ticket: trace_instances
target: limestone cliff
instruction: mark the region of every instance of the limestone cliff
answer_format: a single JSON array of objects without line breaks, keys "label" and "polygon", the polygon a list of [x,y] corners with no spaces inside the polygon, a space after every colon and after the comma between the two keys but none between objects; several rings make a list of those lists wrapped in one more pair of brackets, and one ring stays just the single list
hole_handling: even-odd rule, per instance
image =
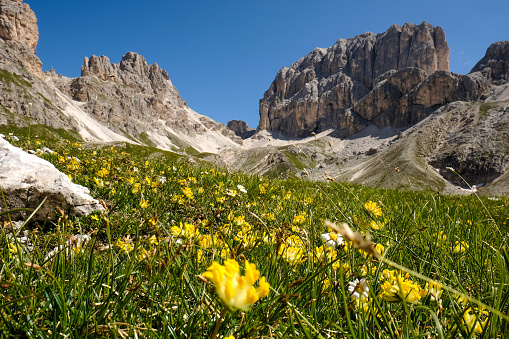
[{"label": "limestone cliff", "polygon": [[41,78],[43,77],[42,68],[42,63],[36,55],[35,51],[38,41],[39,35],[36,16],[27,3],[22,3],[22,0],[0,0],[0,39],[14,51],[23,61],[28,69]]},{"label": "limestone cliff", "polygon": [[[448,48],[443,29],[424,22],[419,25],[408,23],[403,26],[393,25],[384,33],[376,34],[368,32],[349,39],[340,39],[330,48],[317,48],[308,55],[287,68],[282,68],[260,102],[260,122],[258,128],[283,132],[287,136],[300,137],[331,128],[337,129],[341,135],[346,136],[361,130],[382,112],[365,112],[359,108],[367,106],[357,106],[357,110],[351,108],[383,82],[387,82],[384,89],[395,89],[390,92],[378,90],[378,94],[372,94],[370,100],[377,104],[379,100],[388,109],[424,79],[436,71],[449,71]],[[429,112],[420,112],[414,113],[406,109],[404,113],[413,116],[402,120],[417,121]],[[392,119],[385,117],[383,123],[387,123]],[[381,93],[386,93],[387,98],[380,97]],[[413,79],[406,79],[407,73]],[[387,113],[389,118],[394,113]],[[407,70],[414,67],[418,70]]]}]

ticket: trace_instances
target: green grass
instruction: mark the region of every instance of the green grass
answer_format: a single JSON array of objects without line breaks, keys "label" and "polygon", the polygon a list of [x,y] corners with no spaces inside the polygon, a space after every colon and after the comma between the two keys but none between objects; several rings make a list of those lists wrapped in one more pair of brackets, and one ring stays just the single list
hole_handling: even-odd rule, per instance
[{"label": "green grass", "polygon": [[55,143],[61,140],[68,140],[74,142],[80,142],[82,140],[78,133],[71,133],[64,129],[57,129],[41,124],[35,122],[31,123],[33,121],[31,118],[18,115],[18,117],[25,118],[27,126],[16,126],[12,124],[6,125],[0,125],[0,134],[8,135],[11,133],[26,141],[33,140],[44,140],[47,142]]},{"label": "green grass", "polygon": [[306,162],[310,162],[308,158],[304,155],[296,154],[288,151],[284,151],[285,156],[294,164],[297,169],[302,170],[303,170],[309,167],[314,167],[314,164],[310,165],[311,166],[306,165]]},{"label": "green grass", "polygon": [[487,103],[483,103],[479,105],[479,110],[481,117],[486,118],[488,114],[488,111],[494,108],[498,107],[498,105],[496,104]]},{"label": "green grass", "polygon": [[11,83],[16,85],[20,87],[28,88],[32,87],[32,84],[31,84],[20,76],[16,74],[10,72],[4,69],[0,69],[0,81],[4,83]]},{"label": "green grass", "polygon": [[139,136],[139,139],[147,146],[154,147],[156,146],[149,138],[146,132],[142,132]]},{"label": "green grass", "polygon": [[[59,220],[45,223],[27,223],[18,233],[26,232],[34,248],[16,252],[9,225],[0,232],[1,261],[0,266],[0,337],[143,338],[210,338],[217,326],[219,339],[231,335],[238,338],[473,338],[474,334],[464,323],[464,313],[478,301],[507,315],[509,301],[509,259],[506,252],[509,216],[508,199],[491,200],[472,196],[463,197],[370,188],[336,182],[317,183],[294,179],[280,180],[227,172],[210,166],[192,164],[175,154],[127,144],[95,148],[69,142],[57,144],[41,142],[58,153],[44,156],[77,183],[89,187],[93,196],[105,202],[106,211],[82,218],[62,214]],[[389,302],[383,296],[386,269],[393,270],[386,262],[364,255],[350,244],[329,252],[329,258],[317,258],[317,248],[323,245],[319,235],[330,231],[324,225],[325,220],[345,222],[364,237],[368,230],[373,241],[384,246],[384,258],[444,284],[443,293],[434,301],[429,293],[414,302]],[[212,285],[199,278],[215,260],[222,264],[228,258],[235,258],[243,268],[245,259],[254,264],[271,286],[270,293],[256,302],[246,311],[228,310],[220,323],[221,302]],[[509,330],[507,319],[487,310],[478,338],[504,337]],[[50,250],[79,234],[89,234],[91,241],[81,248],[60,251],[51,258],[45,259]],[[364,278],[369,288],[366,306],[359,305],[348,290],[348,282]],[[179,236],[180,223],[194,225],[200,236]],[[377,216],[364,207],[368,201],[376,202],[382,214]],[[475,302],[462,301],[445,286],[461,291]],[[300,249],[299,256],[293,260],[284,249],[293,245]],[[410,274],[407,278],[424,290],[426,281]],[[465,242],[465,251],[454,253],[457,242]],[[203,243],[204,234],[214,239],[214,246]],[[372,221],[384,226],[376,230],[370,226]],[[242,185],[248,193],[242,193],[237,185]],[[27,148],[25,139],[17,144]],[[77,157],[80,161],[70,161],[68,157]]]}]

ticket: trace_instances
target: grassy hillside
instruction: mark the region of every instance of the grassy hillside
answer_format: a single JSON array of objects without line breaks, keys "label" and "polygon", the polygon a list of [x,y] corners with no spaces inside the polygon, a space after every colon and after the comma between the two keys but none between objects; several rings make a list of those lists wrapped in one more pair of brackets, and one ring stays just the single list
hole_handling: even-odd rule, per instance
[{"label": "grassy hillside", "polygon": [[[0,234],[2,252],[0,273],[1,291],[0,333],[5,337],[224,338],[446,338],[499,337],[508,332],[509,258],[506,250],[509,218],[508,200],[450,196],[431,193],[368,188],[334,181],[320,183],[297,180],[279,180],[228,172],[175,154],[122,144],[96,148],[69,142],[58,144],[35,138],[18,140],[18,145],[29,148],[48,146],[57,152],[43,156],[78,183],[90,188],[93,196],[103,201],[107,211],[78,219],[62,211],[59,220],[42,224],[26,223],[17,233],[25,233],[32,245],[29,249],[10,236],[12,229],[7,223]],[[325,226],[326,219],[338,224],[345,222],[358,234],[349,241]],[[362,246],[369,234],[381,257],[377,258],[355,247]]]}]

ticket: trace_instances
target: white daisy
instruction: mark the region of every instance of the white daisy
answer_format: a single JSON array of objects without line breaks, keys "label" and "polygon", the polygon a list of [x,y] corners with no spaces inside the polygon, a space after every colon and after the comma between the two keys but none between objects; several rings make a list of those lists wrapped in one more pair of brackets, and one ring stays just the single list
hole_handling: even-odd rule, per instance
[{"label": "white daisy", "polygon": [[352,297],[356,299],[363,298],[368,298],[369,287],[367,285],[365,279],[361,279],[361,280],[356,279],[353,281],[349,282],[348,286],[348,290]]},{"label": "white daisy", "polygon": [[330,247],[333,249],[340,246],[344,245],[342,235],[332,232],[328,233],[326,233],[321,235],[321,239],[326,247]]}]

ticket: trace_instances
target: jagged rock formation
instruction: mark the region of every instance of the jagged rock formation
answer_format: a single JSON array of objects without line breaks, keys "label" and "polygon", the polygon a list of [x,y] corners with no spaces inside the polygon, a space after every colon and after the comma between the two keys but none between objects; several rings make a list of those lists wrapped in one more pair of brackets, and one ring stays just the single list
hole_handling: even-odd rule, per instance
[{"label": "jagged rock formation", "polygon": [[[81,107],[93,117],[106,124],[117,133],[131,136],[141,143],[146,143],[166,149],[174,149],[192,147],[199,151],[215,152],[222,147],[231,146],[240,141],[227,127],[191,110],[171,82],[167,72],[159,67],[156,63],[149,65],[143,56],[129,51],[118,64],[112,64],[106,56],[93,56],[86,58],[81,69],[81,77],[72,79],[52,76],[51,80],[61,91],[67,94],[74,100],[81,103]],[[203,141],[202,146],[197,140]]]},{"label": "jagged rock formation", "polygon": [[[9,210],[23,208],[36,209],[46,197],[45,202],[31,220],[41,220],[56,219],[57,208],[70,212],[79,216],[87,215],[95,211],[105,210],[98,201],[89,196],[89,190],[85,187],[72,183],[67,176],[56,169],[51,163],[36,156],[29,154],[18,148],[11,145],[0,137],[0,184]],[[10,214],[11,220],[25,220],[32,213],[28,211],[23,211]],[[0,212],[6,211],[5,204],[1,204]],[[8,220],[8,215],[2,215],[0,220]]]},{"label": "jagged rock formation", "polygon": [[471,73],[476,72],[482,72],[493,84],[498,85],[509,82],[509,41],[499,41],[501,42],[496,42],[490,45],[486,52],[485,56],[475,65],[471,71]]},{"label": "jagged rock formation", "polygon": [[249,126],[245,121],[239,120],[230,120],[232,121],[228,121],[227,126],[230,130],[232,130],[235,134],[243,139],[245,139],[253,135],[255,130],[255,129],[249,127]]},{"label": "jagged rock formation", "polygon": [[3,41],[6,44],[19,55],[29,69],[41,79],[43,76],[41,62],[35,53],[39,35],[36,16],[27,3],[22,3],[22,0],[0,0],[0,37]]},{"label": "jagged rock formation", "polygon": [[[288,68],[284,68],[279,71],[273,83],[260,102],[260,118],[259,131],[264,129],[283,132],[286,136],[301,137],[332,128],[336,129],[339,136],[347,136],[359,131],[372,123],[380,127],[390,126],[406,126],[421,120],[440,105],[458,99],[478,98],[486,88],[485,79],[480,77],[466,78],[448,72],[448,47],[443,30],[439,27],[434,27],[424,22],[419,26],[408,23],[403,26],[393,25],[385,33],[375,34],[370,32],[348,39],[339,39],[332,47],[315,49],[307,56],[299,60]],[[465,86],[469,95],[462,97]],[[430,78],[437,71],[443,71]]]}]

